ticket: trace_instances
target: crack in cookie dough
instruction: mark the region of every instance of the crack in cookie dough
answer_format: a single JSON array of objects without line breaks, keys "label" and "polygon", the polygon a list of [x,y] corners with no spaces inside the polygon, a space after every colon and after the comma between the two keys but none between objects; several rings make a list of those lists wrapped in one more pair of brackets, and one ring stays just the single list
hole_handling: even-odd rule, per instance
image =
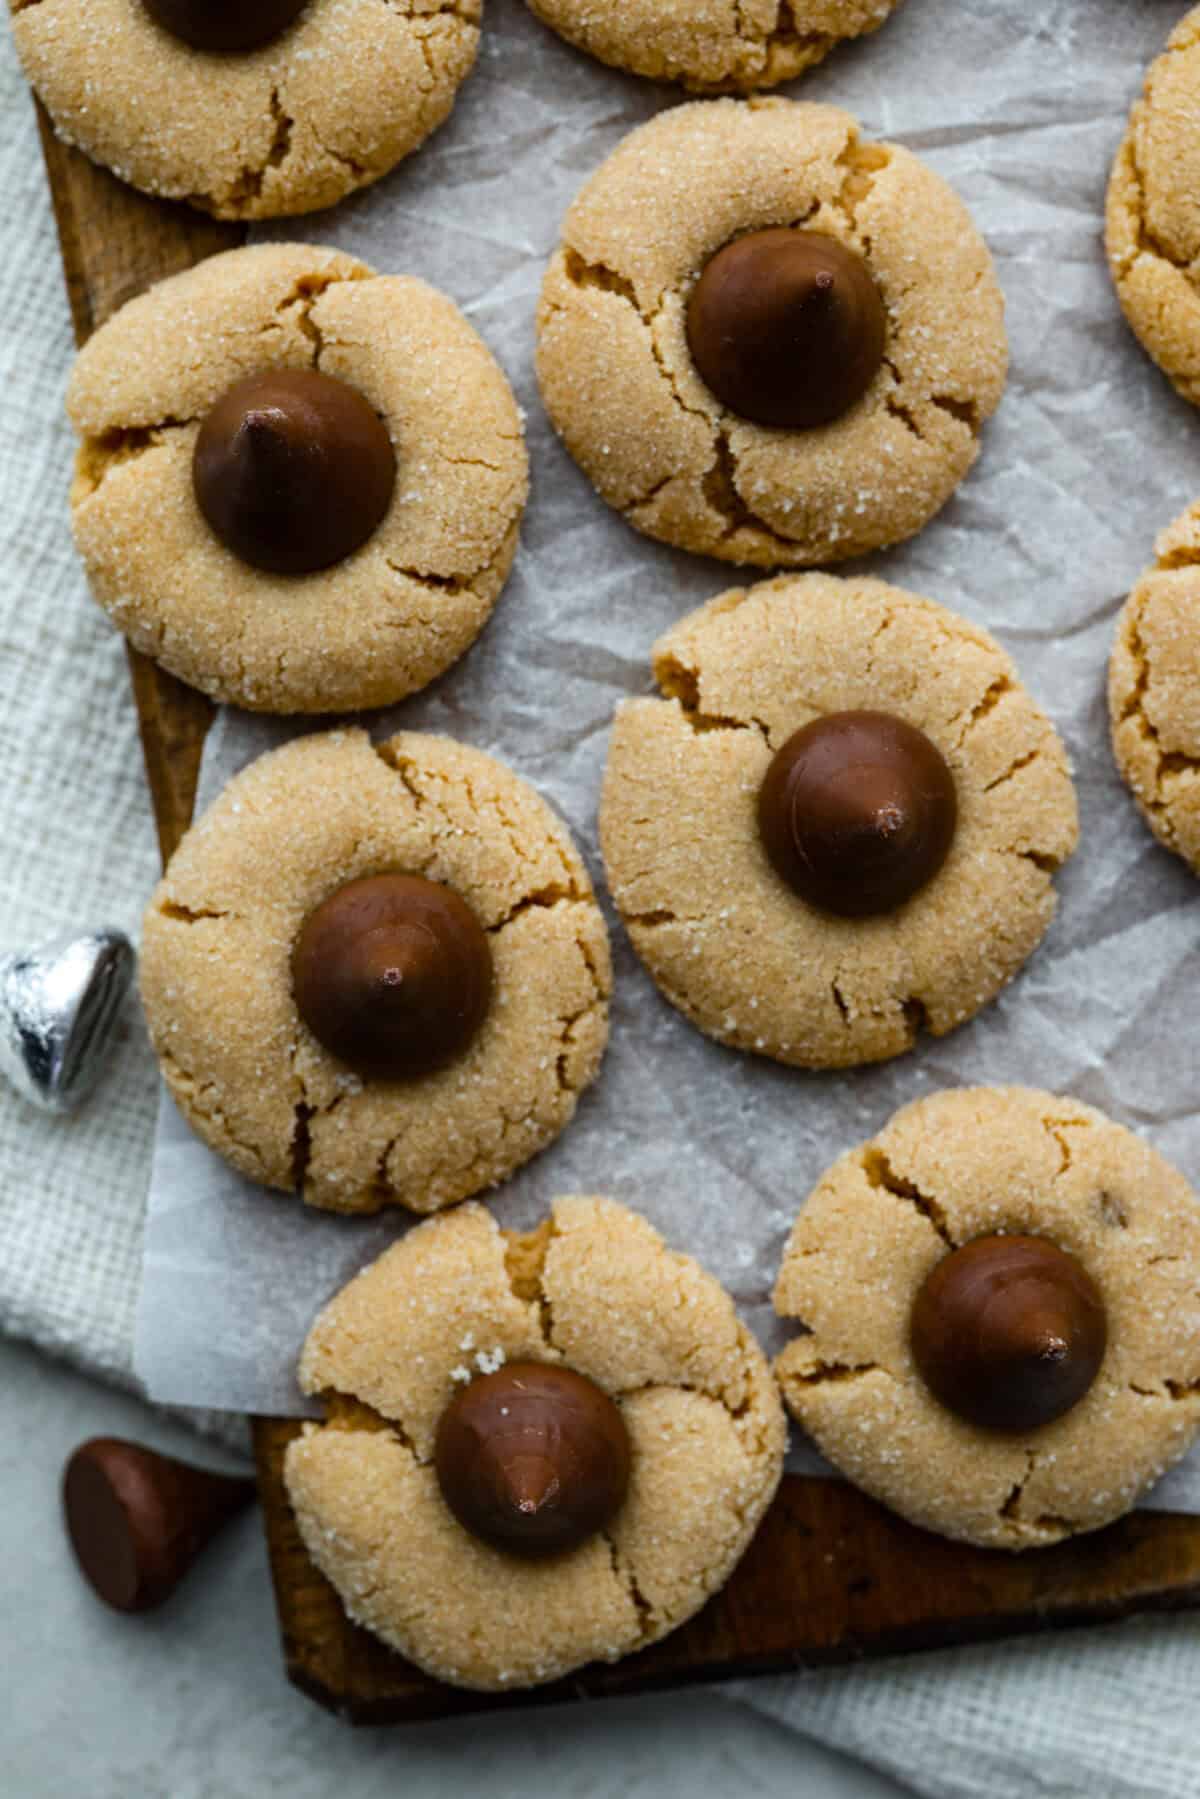
[{"label": "crack in cookie dough", "polygon": [[[986,248],[958,198],[926,167],[899,146],[864,144],[854,119],[834,108],[768,100],[700,102],[670,110],[629,136],[585,186],[569,211],[543,284],[539,313],[537,371],[546,408],[565,445],[608,503],[649,536],[730,561],[800,567],[854,556],[914,534],[946,502],[977,456],[979,431],[1001,398],[1007,361],[1002,299]],[[699,272],[717,249],[746,232],[774,225],[809,226],[862,250],[883,295],[889,316],[888,360],[862,401],[834,423],[811,432],[767,430],[726,411],[700,380],[687,344],[686,301]]]},{"label": "crack in cookie dough", "polygon": [[279,89],[276,85],[270,90],[269,109],[273,125],[273,135],[264,161],[257,165],[244,167],[234,184],[230,197],[230,203],[241,209],[261,199],[268,171],[281,168],[289,155],[295,123],[294,119],[281,103]]},{"label": "crack in cookie dough", "polygon": [[[443,738],[404,734],[376,747],[359,731],[300,738],[244,770],[183,841],[150,905],[144,932],[141,985],[151,1036],[171,1091],[198,1133],[245,1174],[325,1209],[365,1213],[390,1204],[428,1213],[499,1182],[559,1134],[598,1069],[607,1038],[611,978],[606,932],[584,867],[560,822],[532,790],[492,758]],[[312,909],[347,880],[396,868],[445,882],[461,893],[489,934],[495,977],[494,1003],[479,1036],[459,1063],[407,1084],[363,1081],[325,1052],[299,1019],[291,989],[291,945]]]},{"label": "crack in cookie dough", "polygon": [[629,1652],[652,1641],[661,1633],[651,1604],[640,1589],[634,1569],[622,1553],[619,1545],[608,1530],[600,1533],[609,1549],[615,1578],[626,1587],[635,1610],[638,1622],[638,1635]]},{"label": "crack in cookie dough", "polygon": [[1025,1449],[1026,1463],[1024,1472],[1013,1486],[1000,1509],[1000,1515],[1004,1520],[1019,1521],[1021,1501],[1037,1466],[1037,1452],[1033,1449]]},{"label": "crack in cookie dough", "polygon": [[1141,578],[1120,614],[1110,660],[1108,692],[1112,744],[1117,765],[1155,837],[1200,874],[1200,646],[1200,502],[1180,517],[1158,540],[1156,565]]},{"label": "crack in cookie dough", "polygon": [[455,784],[461,784],[470,809],[489,811],[506,835],[509,853],[516,864],[539,870],[548,855],[553,861],[555,877],[516,897],[508,912],[488,925],[489,932],[499,930],[529,904],[551,905],[591,898],[591,886],[571,848],[554,840],[538,846],[534,854],[527,843],[527,821],[509,806],[503,792],[492,786],[483,799],[477,792],[469,763],[448,776],[442,770],[423,768],[418,757],[406,750],[408,739],[402,736],[373,746],[375,755],[399,778],[417,809],[426,815],[432,838],[462,830],[461,810],[455,802]]},{"label": "crack in cookie dough", "polygon": [[[661,698],[625,702],[614,724],[601,804],[600,833],[609,886],[632,943],[667,999],[716,1040],[805,1067],[846,1067],[904,1053],[923,1029],[940,1036],[972,1016],[1006,984],[1036,947],[1055,913],[1053,875],[1076,846],[1078,816],[1064,748],[994,639],[943,609],[878,581],[789,576],[722,595],[682,621],[653,647],[653,667]],[[926,732],[947,757],[959,794],[959,826],[949,859],[933,882],[896,913],[865,920],[840,920],[803,905],[770,868],[757,833],[757,793],[774,752],[798,729],[824,713],[864,708],[894,712]]]},{"label": "crack in cookie dough", "polygon": [[792,79],[823,60],[840,42],[869,34],[883,25],[900,0],[528,0],[534,14],[571,43],[605,63],[657,81],[676,82],[692,92],[702,94],[747,93]]},{"label": "crack in cookie dough", "polygon": [[[573,1197],[555,1201],[549,1217],[531,1233],[501,1232],[484,1207],[470,1204],[414,1230],[330,1301],[313,1325],[301,1357],[300,1386],[325,1399],[326,1418],[289,1447],[284,1475],[304,1541],[352,1616],[437,1677],[488,1690],[550,1681],[593,1659],[615,1660],[679,1627],[723,1584],[750,1540],[778,1484],[785,1440],[782,1409],[766,1363],[721,1288],[688,1258],[673,1254],[645,1221],[609,1200]],[[609,1391],[622,1410],[633,1448],[630,1494],[607,1528],[574,1551],[540,1562],[492,1551],[456,1524],[441,1498],[432,1464],[438,1420],[461,1382],[523,1358],[565,1363]]]},{"label": "crack in cookie dough", "polygon": [[222,919],[234,916],[231,912],[209,907],[190,907],[166,901],[159,908],[159,916],[165,919],[186,924],[195,924],[205,920]]},{"label": "crack in cookie dough", "polygon": [[[874,189],[877,176],[890,165],[893,153],[891,146],[864,144],[853,136],[837,156],[837,167],[844,171],[835,201],[852,233],[856,234],[859,248],[865,253],[870,247],[870,238],[860,232],[859,211]],[[901,377],[892,369],[898,382]],[[810,212],[800,223],[807,222]]]},{"label": "crack in cookie dough", "polygon": [[826,1384],[832,1381],[841,1382],[851,1381],[868,1374],[888,1373],[876,1363],[870,1362],[855,1364],[827,1362],[818,1362],[805,1368],[803,1372],[794,1374],[791,1379],[805,1386]]},{"label": "crack in cookie dough", "polygon": [[[774,1296],[778,1314],[802,1331],[777,1358],[776,1369],[789,1409],[827,1457],[864,1490],[924,1528],[983,1545],[1021,1549],[1101,1527],[1132,1507],[1200,1433],[1200,1204],[1185,1179],[1138,1136],[1088,1107],[1024,1088],[980,1088],[935,1094],[901,1110],[875,1139],[846,1154],[825,1174],[801,1209],[784,1252]],[[932,1269],[955,1246],[1000,1232],[1045,1237],[1079,1259],[1100,1288],[1108,1316],[1108,1348],[1096,1381],[1077,1407],[1040,1430],[1010,1435],[975,1428],[939,1405],[917,1372],[908,1340],[912,1304]],[[912,1187],[924,1204],[895,1203]]]},{"label": "crack in cookie dough", "polygon": [[300,1193],[304,1191],[311,1154],[311,1122],[316,1110],[303,1102],[298,1102],[294,1108],[293,1132],[290,1152],[292,1183],[293,1188]]},{"label": "crack in cookie dough", "polygon": [[267,218],[322,209],[383,176],[443,122],[475,60],[479,39],[480,0],[434,6],[385,0],[311,0],[291,28],[253,53],[216,56],[198,52],[162,29],[133,0],[92,0],[82,9],[72,0],[41,0],[13,6],[13,35],[27,77],[45,105],[59,135],[136,187],[229,219]]},{"label": "crack in cookie dough", "polygon": [[[94,335],[77,360],[67,404],[81,442],[72,497],[73,530],[96,597],[133,644],[212,697],[256,710],[311,713],[354,710],[390,703],[429,684],[471,646],[497,601],[514,558],[529,482],[520,415],[504,376],[472,328],[449,299],[410,277],[380,277],[350,257],[309,246],[266,245],[214,257],[131,302]],[[194,499],[191,459],[201,420],[231,384],[266,367],[311,368],[357,387],[386,424],[397,454],[397,478],[391,504],[377,530],[352,556],[305,577],[274,576],[243,564],[209,530]]]},{"label": "crack in cookie dough", "polygon": [[182,1066],[169,1045],[161,1044],[155,1047],[163,1077],[176,1103],[200,1135],[220,1138],[229,1143],[234,1154],[229,1157],[252,1179],[267,1180],[266,1163],[258,1148],[237,1135],[221,1102],[222,1089],[217,1082],[206,1082]]},{"label": "crack in cookie dough", "polygon": [[85,441],[81,446],[77,458],[72,496],[73,502],[95,493],[113,469],[134,461],[166,442],[169,433],[197,425],[199,421],[195,418],[183,419],[167,417],[148,427],[116,428]]},{"label": "crack in cookie dough", "polygon": [[880,1147],[869,1147],[862,1152],[862,1169],[872,1187],[884,1190],[911,1206],[927,1220],[949,1249],[953,1250],[958,1246],[950,1233],[944,1209],[933,1199],[922,1193],[915,1183],[899,1175],[892,1166],[885,1152]]}]

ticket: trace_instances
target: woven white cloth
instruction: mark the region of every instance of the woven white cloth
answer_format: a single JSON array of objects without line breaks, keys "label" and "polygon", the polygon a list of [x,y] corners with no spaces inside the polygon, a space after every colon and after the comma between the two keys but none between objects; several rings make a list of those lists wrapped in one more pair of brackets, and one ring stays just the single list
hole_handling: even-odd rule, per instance
[{"label": "woven white cloth", "polygon": [[[157,856],[122,645],[90,600],[72,547],[65,510],[73,441],[63,413],[63,390],[74,345],[34,118],[5,29],[0,41],[0,548],[0,945],[28,945],[69,930],[110,922],[132,932],[156,872]],[[135,1009],[131,1006],[108,1075],[92,1104],[69,1121],[42,1118],[4,1089],[0,1098],[0,1325],[113,1380],[129,1383],[133,1313],[139,1273],[141,1215],[155,1106],[155,1073]]]},{"label": "woven white cloth", "polygon": [[[0,608],[0,942],[25,943],[78,926],[109,920],[132,931],[156,874],[157,860],[121,646],[88,599],[70,544],[65,505],[71,450],[60,401],[73,345],[34,122],[6,32],[0,34]],[[950,1799],[1187,1799],[1200,1793],[1200,1625],[1179,1619],[777,1681],[742,1684],[729,1695],[888,1771],[920,1792]],[[0,1326],[108,1380],[129,1385],[132,1326],[155,1103],[154,1071],[141,1029],[131,1014],[104,1085],[89,1107],[73,1120],[45,1120],[0,1091]]]}]

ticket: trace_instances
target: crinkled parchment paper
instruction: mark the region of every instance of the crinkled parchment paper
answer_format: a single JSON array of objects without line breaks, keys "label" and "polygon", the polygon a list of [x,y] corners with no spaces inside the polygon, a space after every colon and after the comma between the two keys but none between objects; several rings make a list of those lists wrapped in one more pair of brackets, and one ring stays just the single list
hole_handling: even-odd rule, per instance
[{"label": "crinkled parchment paper", "polygon": [[[616,964],[612,1043],[599,1080],[561,1140],[490,1199],[504,1225],[528,1226],[562,1192],[600,1190],[636,1207],[726,1283],[765,1345],[779,1343],[768,1297],[786,1233],[803,1196],[834,1156],[876,1130],[900,1104],[946,1084],[1025,1082],[1075,1094],[1146,1134],[1169,1156],[1200,1178],[1200,1106],[1194,1013],[1200,981],[1200,896],[1193,876],[1154,844],[1112,768],[1103,687],[1115,614],[1162,528],[1200,493],[1200,422],[1153,369],[1122,322],[1103,262],[1100,225],[1107,172],[1144,70],[1182,9],[1182,0],[1113,6],[1084,0],[909,0],[877,37],[844,49],[791,92],[848,106],[867,130],[923,155],[963,194],[992,247],[1008,302],[1013,375],[976,470],[944,513],[913,544],[870,561],[871,571],[946,604],[995,631],[1069,743],[1082,804],[1082,847],[1060,880],[1061,911],[1045,945],[998,1003],[958,1032],[878,1070],[821,1077],[788,1070],[710,1045],[658,996],[610,913]],[[339,245],[386,271],[417,272],[455,296],[500,359],[527,410],[534,490],[514,575],[481,642],[436,688],[369,724],[377,736],[403,726],[450,733],[496,754],[541,789],[569,821],[602,885],[594,819],[610,720],[620,698],[650,691],[649,646],[670,621],[739,580],[735,571],[650,544],[606,509],[557,443],[541,410],[533,375],[533,314],[542,271],[573,193],[625,132],[680,96],[595,65],[538,25],[519,0],[488,0],[481,61],[447,127],[393,177],[336,212],[271,231]],[[164,1102],[150,1200],[136,1366],[155,1399],[267,1413],[303,1411],[291,1371],[307,1327],[320,1303],[409,1224],[402,1212],[364,1221],[322,1216],[240,1180],[198,1143]],[[231,774],[287,730],[226,712],[208,742],[200,801],[206,804]],[[1200,1455],[1159,1487],[1160,1503],[1200,1508]],[[815,1457],[794,1448],[793,1466],[814,1467]]]}]

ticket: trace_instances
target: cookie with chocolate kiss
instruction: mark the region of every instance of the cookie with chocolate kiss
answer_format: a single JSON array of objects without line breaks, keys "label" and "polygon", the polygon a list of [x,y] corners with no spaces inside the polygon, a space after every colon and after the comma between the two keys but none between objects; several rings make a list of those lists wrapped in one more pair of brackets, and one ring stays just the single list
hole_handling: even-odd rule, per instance
[{"label": "cookie with chocolate kiss", "polygon": [[[897,544],[920,530],[947,500],[977,457],[981,428],[1001,398],[1007,359],[1001,292],[986,248],[962,203],[931,169],[899,145],[867,141],[850,115],[831,107],[766,97],[752,102],[713,100],[668,108],[625,138],[586,183],[569,210],[544,280],[538,318],[537,373],[545,408],[565,445],[606,502],[639,531],[685,550],[764,568],[824,566]],[[672,1],[681,21],[695,12]]]},{"label": "cookie with chocolate kiss", "polygon": [[[71,502],[73,531],[96,597],[136,646],[214,700],[279,714],[346,713],[395,703],[438,677],[472,644],[494,606],[512,564],[526,491],[526,461],[516,400],[486,347],[450,300],[414,277],[379,275],[340,252],[299,244],[265,243],[216,255],[131,300],[92,336],[75,365],[68,407],[82,438]],[[353,6],[349,14],[400,18],[387,7]]]},{"label": "cookie with chocolate kiss", "polygon": [[564,826],[533,789],[495,759],[444,737],[411,732],[374,742],[361,730],[301,734],[240,772],[180,844],[144,919],[140,975],[147,1022],[171,1094],[203,1140],[252,1180],[302,1194],[306,1204],[348,1214],[397,1204],[425,1214],[501,1184],[563,1130],[597,1071],[607,1038],[610,964],[604,923],[587,871]]},{"label": "cookie with chocolate kiss", "polygon": [[1011,979],[1043,935],[1054,913],[1053,872],[1074,848],[1078,820],[1065,749],[1000,647],[975,626],[927,600],[871,579],[810,575],[731,590],[676,623],[653,648],[658,695],[624,701],[611,732],[599,823],[609,888],[635,949],[668,1000],[717,1041],[805,1068],[836,1068],[883,1060],[911,1049],[921,1029],[940,1036],[972,1017]]},{"label": "cookie with chocolate kiss", "polygon": [[330,1300],[312,1325],[298,1368],[299,1387],[320,1399],[324,1421],[306,1423],[287,1448],[283,1476],[301,1539],[355,1621],[437,1679],[492,1692],[551,1682],[585,1666],[646,1649],[705,1606],[733,1570],[776,1492],[786,1441],[782,1404],[761,1350],[720,1285],[634,1213],[608,1199],[578,1195],[559,1199],[533,1230],[512,1232],[481,1204],[459,1206],[405,1234]]},{"label": "cookie with chocolate kiss", "polygon": [[822,1453],[859,1487],[918,1527],[977,1545],[1013,1551],[1043,1547],[1109,1524],[1133,1508],[1200,1436],[1200,1338],[1195,1297],[1200,1281],[1200,1207],[1186,1177],[1133,1132],[1072,1097],[1020,1087],[977,1087],[934,1092],[899,1111],[875,1136],[838,1156],[801,1203],[773,1293],[776,1310],[796,1331],[774,1364],[786,1404]]},{"label": "cookie with chocolate kiss", "polygon": [[227,219],[260,219],[322,210],[380,177],[411,153],[446,116],[477,54],[482,0],[458,0],[453,9],[369,0],[67,0],[41,5],[18,2],[11,7],[14,40],[25,71],[61,137],[138,189]]},{"label": "cookie with chocolate kiss", "polygon": [[536,16],[583,52],[601,61],[657,82],[674,81],[697,93],[748,92],[790,81],[824,60],[841,42],[861,37],[881,27],[902,0],[790,0],[787,9],[741,9],[704,0],[681,6],[677,0],[621,0],[621,4],[598,6],[594,0],[527,0]]}]

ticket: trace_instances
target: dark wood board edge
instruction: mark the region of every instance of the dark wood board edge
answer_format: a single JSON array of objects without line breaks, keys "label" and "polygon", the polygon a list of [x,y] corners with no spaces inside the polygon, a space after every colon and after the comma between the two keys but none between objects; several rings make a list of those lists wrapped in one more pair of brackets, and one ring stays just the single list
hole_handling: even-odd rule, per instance
[{"label": "dark wood board edge", "polygon": [[34,100],[60,243],[64,275],[76,337],[80,344],[120,306],[158,280],[191,267],[211,255],[239,246],[247,238],[245,225],[211,219],[189,207],[137,193],[58,138],[42,105]]},{"label": "dark wood board edge", "polygon": [[282,1476],[283,1452],[303,1426],[295,1420],[260,1420],[255,1424],[260,1480],[289,1678],[319,1703],[358,1724],[411,1723],[483,1711],[612,1697],[999,1639],[1043,1630],[1117,1620],[1141,1613],[1200,1605],[1200,1525],[1195,1518],[1137,1512],[1105,1531],[1047,1550],[1015,1555],[950,1543],[906,1524],[840,1480],[788,1476],[734,1578],[690,1623],[646,1651],[533,1691],[496,1694],[461,1691],[434,1680],[346,1620],[335,1592],[311,1566],[287,1502]]},{"label": "dark wood board edge", "polygon": [[[159,279],[245,241],[245,227],[209,220],[191,209],[141,196],[57,138],[43,107],[35,101],[76,341],[80,344],[121,305]],[[146,769],[163,861],[169,857],[191,818],[203,744],[214,713],[210,702],[131,648],[128,655]]]},{"label": "dark wood board edge", "polygon": [[[431,1680],[346,1619],[339,1601],[304,1551],[283,1487],[283,1455],[301,1426],[295,1420],[253,1420],[261,1499],[288,1677],[303,1692],[358,1724],[413,1722],[479,1711],[619,1695],[986,1640],[1042,1629],[1200,1605],[1200,1518],[1138,1513],[1100,1534],[1020,1557],[972,1549],[917,1532],[842,1482],[788,1477],[736,1575],[696,1618],[662,1643],[613,1666],[595,1666],[549,1688],[501,1695],[467,1693]],[[244,230],[135,193],[56,138],[41,107],[37,108],[76,337],[80,343],[120,305],[154,281],[244,241]],[[130,650],[131,678],[162,857],[168,859],[191,819],[204,740],[213,715],[209,702]]]}]

